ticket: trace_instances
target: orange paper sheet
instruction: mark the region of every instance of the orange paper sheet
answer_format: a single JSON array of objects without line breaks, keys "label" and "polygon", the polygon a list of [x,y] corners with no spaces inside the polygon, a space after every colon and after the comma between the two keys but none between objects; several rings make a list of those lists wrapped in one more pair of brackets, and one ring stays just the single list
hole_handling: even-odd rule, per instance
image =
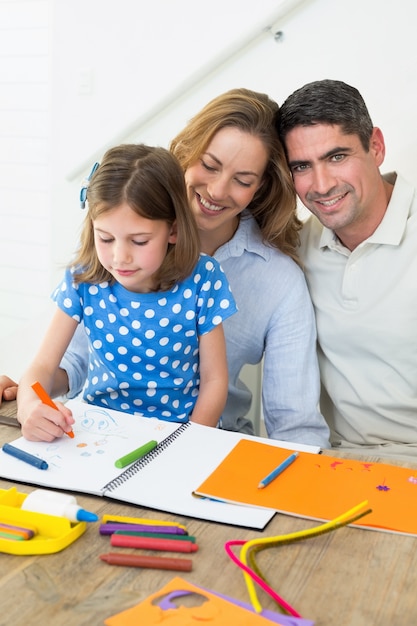
[{"label": "orange paper sheet", "polygon": [[196,489],[195,493],[224,501],[269,508],[284,513],[317,520],[330,520],[363,501],[368,500],[372,513],[357,522],[358,527],[417,535],[417,470],[385,464],[339,458],[300,452],[298,458],[280,475],[264,489],[258,489],[258,483],[289,455],[289,451],[251,440],[241,440],[211,475]]},{"label": "orange paper sheet", "polygon": [[[151,595],[141,603],[133,607],[115,615],[105,620],[106,626],[137,626],[141,624],[148,626],[164,623],[171,626],[190,626],[200,624],[207,624],[219,626],[230,626],[235,624],[241,626],[263,626],[271,625],[271,621],[197,587],[179,577],[175,577],[157,593]],[[188,591],[187,600],[181,601],[181,597],[169,599],[178,591]],[[172,608],[165,608],[163,600],[171,602]],[[280,626],[276,621],[274,626]]]}]

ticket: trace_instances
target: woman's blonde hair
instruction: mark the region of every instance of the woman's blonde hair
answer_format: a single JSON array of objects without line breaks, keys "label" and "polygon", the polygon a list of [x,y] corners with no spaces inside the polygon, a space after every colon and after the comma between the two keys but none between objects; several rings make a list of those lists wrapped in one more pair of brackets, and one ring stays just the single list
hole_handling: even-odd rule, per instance
[{"label": "woman's blonde hair", "polygon": [[100,283],[106,281],[113,284],[114,278],[100,263],[95,248],[93,222],[97,217],[125,203],[137,214],[147,219],[164,221],[171,225],[176,224],[177,239],[175,244],[168,244],[167,254],[155,278],[157,284],[154,291],[166,290],[190,275],[199,257],[200,243],[195,219],[189,207],[183,171],[174,155],[164,148],[146,146],[142,144],[125,144],[110,149],[105,154],[101,163],[92,177],[87,190],[88,212],[83,225],[80,241],[80,246],[72,265],[81,270],[73,275],[76,282]]},{"label": "woman's blonde hair", "polygon": [[193,117],[185,127],[171,142],[170,150],[178,159],[184,172],[200,158],[218,131],[226,127],[234,127],[259,138],[265,147],[269,156],[262,184],[247,208],[256,220],[260,228],[264,241],[276,247],[298,262],[296,249],[299,243],[298,231],[302,227],[296,213],[296,194],[282,145],[279,139],[276,126],[279,108],[277,103],[264,94],[241,88],[230,90],[209,102],[198,114]]}]

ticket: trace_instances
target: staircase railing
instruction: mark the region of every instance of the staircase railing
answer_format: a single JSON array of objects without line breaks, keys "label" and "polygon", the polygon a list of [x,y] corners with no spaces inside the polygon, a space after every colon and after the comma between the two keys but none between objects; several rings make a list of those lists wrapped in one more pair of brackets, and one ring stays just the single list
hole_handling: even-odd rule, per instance
[{"label": "staircase railing", "polygon": [[66,177],[68,181],[80,180],[91,167],[91,163],[99,159],[109,146],[124,142],[133,141],[139,135],[141,130],[182,101],[194,90],[205,83],[221,69],[231,63],[243,53],[247,52],[266,37],[273,37],[276,42],[280,41],[283,33],[279,29],[284,18],[289,16],[291,12],[298,8],[309,0],[282,0],[273,15],[264,21],[264,25],[258,26],[231,47],[225,50],[208,63],[179,84],[147,112],[137,118],[110,139],[86,159],[81,162],[68,172]]}]

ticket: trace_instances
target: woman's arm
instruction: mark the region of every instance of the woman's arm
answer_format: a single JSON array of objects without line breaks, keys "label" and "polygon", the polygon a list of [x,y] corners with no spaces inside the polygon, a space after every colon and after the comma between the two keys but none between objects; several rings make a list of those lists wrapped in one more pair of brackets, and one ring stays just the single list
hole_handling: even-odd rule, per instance
[{"label": "woman's arm", "polygon": [[[11,401],[16,400],[18,388],[18,383],[13,380],[6,375],[0,375],[0,406],[2,401]],[[67,394],[69,387],[67,371],[59,367],[55,374],[52,387],[51,396],[54,397]]]},{"label": "woman's arm", "polygon": [[78,326],[64,355],[61,361],[59,371],[61,374],[61,386],[57,395],[67,395],[68,398],[72,398],[78,395],[82,391],[88,372],[88,363],[89,359],[88,342],[87,335],[82,321]]},{"label": "woman's arm", "polygon": [[223,325],[220,324],[211,331],[199,337],[200,369],[200,386],[198,398],[191,417],[191,421],[201,424],[214,427],[216,426],[220,418],[226,402],[228,385],[228,373],[226,355],[226,349],[223,329]]},{"label": "woman's arm", "polygon": [[318,365],[314,311],[304,279],[292,281],[292,289],[282,303],[278,314],[272,317],[269,326],[265,345],[262,390],[263,410],[267,433],[270,438],[321,446],[323,448],[329,448],[329,429],[319,410],[320,378]]},{"label": "woman's arm", "polygon": [[77,327],[78,322],[58,308],[53,317],[39,349],[34,359],[20,380],[17,393],[18,419],[22,426],[22,434],[28,439],[38,441],[51,441],[69,431],[73,422],[71,411],[62,404],[57,402],[59,410],[54,409],[42,403],[30,386],[38,380],[49,394],[55,395],[58,387],[57,380],[65,385],[64,377],[57,376],[60,361]]}]

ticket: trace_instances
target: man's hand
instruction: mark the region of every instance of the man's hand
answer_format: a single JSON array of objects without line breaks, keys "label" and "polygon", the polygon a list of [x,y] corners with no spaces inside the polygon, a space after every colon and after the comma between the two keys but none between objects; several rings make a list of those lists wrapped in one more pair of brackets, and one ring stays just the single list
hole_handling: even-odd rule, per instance
[{"label": "man's hand", "polygon": [[7,401],[16,400],[18,384],[6,375],[0,375],[0,406],[2,401],[2,400]]}]

